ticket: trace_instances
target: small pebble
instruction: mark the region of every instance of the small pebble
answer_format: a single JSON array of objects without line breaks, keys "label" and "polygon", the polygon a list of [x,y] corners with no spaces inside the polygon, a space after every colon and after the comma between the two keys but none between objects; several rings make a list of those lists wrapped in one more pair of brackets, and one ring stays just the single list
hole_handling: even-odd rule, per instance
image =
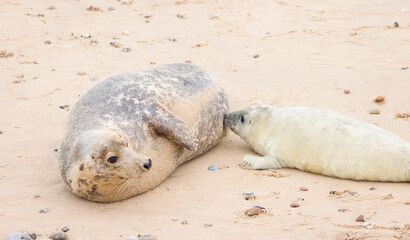
[{"label": "small pebble", "polygon": [[92,6],[90,6],[87,8],[85,9],[88,11],[102,11],[99,7],[95,7],[91,5]]},{"label": "small pebble", "polygon": [[88,74],[86,72],[80,71],[76,74],[79,76],[82,76]]},{"label": "small pebble", "polygon": [[374,191],[372,190],[376,190],[376,188],[372,187],[370,187],[369,190]]},{"label": "small pebble", "polygon": [[15,54],[14,53],[5,51],[0,51],[0,58],[4,58],[11,57]]},{"label": "small pebble", "polygon": [[143,235],[139,237],[139,240],[157,240],[157,238],[150,234],[145,234],[147,235]]},{"label": "small pebble", "polygon": [[177,14],[177,17],[181,19],[185,18],[185,16],[181,14]]},{"label": "small pebble", "polygon": [[257,58],[261,55],[258,54],[255,54],[254,53],[253,58]]},{"label": "small pebble", "polygon": [[352,196],[353,196],[357,194],[357,192],[347,192]]},{"label": "small pebble", "polygon": [[263,211],[262,209],[253,207],[253,208],[248,209],[245,211],[245,215],[249,216],[253,216],[258,215],[264,212]]},{"label": "small pebble", "polygon": [[4,131],[0,130],[0,134],[4,133],[2,132]]},{"label": "small pebble", "polygon": [[110,43],[111,45],[116,48],[120,48],[122,45],[118,42],[112,42],[114,43],[113,45],[111,41]]},{"label": "small pebble", "polygon": [[55,6],[51,6],[46,9],[50,10],[55,10],[57,8]]},{"label": "small pebble", "polygon": [[393,24],[394,27],[399,27],[399,24],[396,20]]},{"label": "small pebble", "polygon": [[265,210],[265,208],[260,206],[253,206],[253,208],[257,208],[263,210]]},{"label": "small pebble", "polygon": [[214,225],[210,223],[207,223],[203,225],[206,227],[212,227]]},{"label": "small pebble", "polygon": [[350,90],[344,90],[344,94],[350,94]]},{"label": "small pebble", "polygon": [[21,82],[25,80],[13,80],[12,83],[15,84],[21,83]]},{"label": "small pebble", "polygon": [[47,40],[44,42],[46,45],[50,45],[52,42],[49,40]]},{"label": "small pebble", "polygon": [[338,191],[333,194],[338,195],[342,195],[343,193],[344,192],[340,192]]},{"label": "small pebble", "polygon": [[366,222],[368,223],[363,223],[363,226],[367,228],[368,229],[374,228],[372,227],[376,224],[372,223]]},{"label": "small pebble", "polygon": [[153,61],[152,62],[151,60],[150,65],[155,65],[157,63]]},{"label": "small pebble", "polygon": [[145,23],[150,23],[150,21],[149,20],[145,20]]},{"label": "small pebble", "polygon": [[202,42],[201,42],[197,44],[196,43],[196,47],[203,47],[208,45],[209,44],[205,41],[204,41]]},{"label": "small pebble", "polygon": [[126,48],[122,48],[121,51],[124,52],[128,52],[126,53],[131,52],[131,49],[127,47]]},{"label": "small pebble", "polygon": [[129,31],[123,31],[123,35],[127,36],[131,35],[131,32]]},{"label": "small pebble", "polygon": [[300,191],[308,191],[308,188],[306,187],[300,187]]},{"label": "small pebble", "polygon": [[28,235],[34,240],[37,239],[37,234],[36,233],[32,233]]},{"label": "small pebble", "polygon": [[403,67],[400,69],[405,70],[409,69],[409,67]]},{"label": "small pebble", "polygon": [[86,33],[84,34],[79,35],[83,38],[90,38],[91,36],[91,34]]},{"label": "small pebble", "polygon": [[55,232],[50,234],[49,238],[53,240],[63,240],[67,239],[68,235],[65,233],[61,231],[57,232]]},{"label": "small pebble", "polygon": [[110,7],[109,6],[108,11],[112,11],[116,9],[114,7]]},{"label": "small pebble", "polygon": [[291,204],[290,207],[295,208],[299,207],[300,206],[299,203],[295,202]]},{"label": "small pebble", "polygon": [[98,43],[98,40],[94,39],[90,41],[92,42],[90,43]]},{"label": "small pebble", "polygon": [[186,60],[185,63],[192,63],[192,61],[190,60]]},{"label": "small pebble", "polygon": [[20,74],[16,75],[16,78],[24,78],[24,75],[23,74]]},{"label": "small pebble", "polygon": [[344,212],[349,211],[349,209],[338,209],[338,212]]},{"label": "small pebble", "polygon": [[334,194],[332,195],[336,194],[337,191],[330,191],[329,194]]},{"label": "small pebble", "polygon": [[395,118],[406,118],[406,119],[410,117],[410,113],[402,112],[404,113],[400,113],[396,114]]},{"label": "small pebble", "polygon": [[356,219],[355,221],[358,222],[365,222],[364,217],[363,215],[359,215]]},{"label": "small pebble", "polygon": [[54,69],[51,69],[51,71],[56,71],[55,67]]},{"label": "small pebble", "polygon": [[380,114],[380,110],[378,109],[371,109],[369,112],[369,114],[374,114],[372,115]]},{"label": "small pebble", "polygon": [[44,17],[44,14],[40,13],[38,13],[38,17]]},{"label": "small pebble", "polygon": [[379,96],[375,98],[374,101],[374,102],[379,103],[383,102],[385,99],[385,97],[381,96]]},{"label": "small pebble", "polygon": [[185,225],[189,223],[188,222],[187,220],[183,220],[182,222],[181,220],[181,224]]},{"label": "small pebble", "polygon": [[61,231],[65,232],[69,232],[67,231],[71,230],[67,227],[63,227],[61,230]]},{"label": "small pebble", "polygon": [[121,0],[121,4],[131,4],[132,2],[133,1],[127,0]]},{"label": "small pebble", "polygon": [[220,168],[219,167],[214,165],[207,168],[209,169],[207,170],[212,171],[216,171]]},{"label": "small pebble", "polygon": [[61,109],[65,109],[70,107],[67,105],[62,105],[58,107]]},{"label": "small pebble", "polygon": [[42,197],[38,194],[34,195],[34,198],[38,198]]},{"label": "small pebble", "polygon": [[405,205],[410,205],[410,200],[407,200],[405,203]]},{"label": "small pebble", "polygon": [[48,208],[44,208],[44,209],[39,210],[39,213],[45,213],[49,212],[49,209]]},{"label": "small pebble", "polygon": [[14,233],[10,233],[5,239],[6,240],[32,240],[32,239],[28,234],[20,232],[12,232]]},{"label": "small pebble", "polygon": [[244,193],[243,193],[245,200],[252,200],[250,199],[254,200],[255,198],[255,196],[253,192],[246,192]]}]

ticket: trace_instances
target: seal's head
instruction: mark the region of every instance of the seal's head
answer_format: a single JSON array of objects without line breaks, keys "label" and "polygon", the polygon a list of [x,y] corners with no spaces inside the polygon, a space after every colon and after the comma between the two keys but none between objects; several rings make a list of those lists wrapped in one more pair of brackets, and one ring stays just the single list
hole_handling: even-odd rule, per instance
[{"label": "seal's head", "polygon": [[252,126],[256,126],[256,122],[264,121],[266,116],[267,118],[268,116],[266,109],[268,108],[265,106],[256,107],[248,108],[238,111],[232,112],[228,114],[224,117],[224,124],[232,130],[236,134],[240,136],[241,138],[246,139]]},{"label": "seal's head", "polygon": [[90,200],[102,202],[110,202],[123,195],[127,188],[132,186],[146,172],[151,168],[152,162],[150,158],[134,151],[128,146],[132,143],[125,142],[118,134],[109,131],[97,130],[92,130],[84,133],[77,140],[70,154],[73,162],[75,162],[72,167],[68,176],[68,183],[74,193],[79,196]]}]

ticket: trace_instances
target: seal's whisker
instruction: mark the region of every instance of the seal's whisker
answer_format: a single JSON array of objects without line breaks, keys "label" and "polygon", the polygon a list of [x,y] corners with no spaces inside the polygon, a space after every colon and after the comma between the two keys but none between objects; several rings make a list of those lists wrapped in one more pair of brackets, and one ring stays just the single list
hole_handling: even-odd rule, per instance
[{"label": "seal's whisker", "polygon": [[113,189],[114,188],[117,188],[117,193],[122,191],[127,188],[125,187],[127,186],[129,181],[130,181],[130,178],[128,178],[124,181],[122,181],[118,184],[114,185]]},{"label": "seal's whisker", "polygon": [[126,181],[122,183],[121,187],[117,189],[117,192],[120,192],[127,189],[130,186],[134,185],[134,183],[136,179],[131,177],[132,178],[127,178],[127,180]]}]

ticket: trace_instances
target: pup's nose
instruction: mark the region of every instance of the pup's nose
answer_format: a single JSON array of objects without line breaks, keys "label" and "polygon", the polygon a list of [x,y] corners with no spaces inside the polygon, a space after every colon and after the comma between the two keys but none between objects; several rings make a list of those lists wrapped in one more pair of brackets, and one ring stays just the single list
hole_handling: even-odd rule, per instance
[{"label": "pup's nose", "polygon": [[145,169],[149,170],[151,168],[152,164],[152,160],[150,159],[148,159],[148,163],[144,163],[143,165]]}]

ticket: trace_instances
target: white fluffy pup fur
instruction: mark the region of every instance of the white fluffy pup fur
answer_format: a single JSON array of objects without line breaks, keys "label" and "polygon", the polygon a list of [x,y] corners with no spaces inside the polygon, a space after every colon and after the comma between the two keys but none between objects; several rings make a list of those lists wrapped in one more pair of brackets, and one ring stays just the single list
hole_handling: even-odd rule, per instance
[{"label": "white fluffy pup fur", "polygon": [[275,108],[267,106],[261,106],[246,109],[228,114],[224,121],[229,128],[247,142],[261,157],[247,155],[243,158],[242,165],[252,169],[264,169],[289,167],[324,175],[346,179],[376,181],[382,181],[405,182],[410,181],[410,143],[395,135],[376,126],[347,117],[332,111],[302,107]]}]

